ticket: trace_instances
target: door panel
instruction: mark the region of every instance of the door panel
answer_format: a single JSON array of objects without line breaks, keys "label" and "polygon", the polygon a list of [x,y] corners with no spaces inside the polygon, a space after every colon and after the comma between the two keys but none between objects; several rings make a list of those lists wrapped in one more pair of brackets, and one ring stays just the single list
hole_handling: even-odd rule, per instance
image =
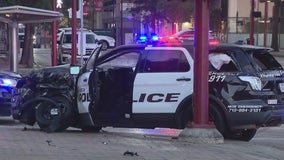
[{"label": "door panel", "polygon": [[133,113],[174,113],[179,103],[186,97],[192,94],[193,90],[193,61],[190,55],[186,49],[178,47],[171,47],[171,51],[164,47],[155,47],[153,48],[148,48],[148,51],[143,70],[137,74],[134,82],[133,105]]}]

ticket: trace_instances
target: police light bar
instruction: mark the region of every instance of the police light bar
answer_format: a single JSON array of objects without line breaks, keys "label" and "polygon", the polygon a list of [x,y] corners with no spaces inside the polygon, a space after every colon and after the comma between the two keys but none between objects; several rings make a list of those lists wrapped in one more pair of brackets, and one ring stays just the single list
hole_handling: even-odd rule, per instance
[{"label": "police light bar", "polygon": [[160,38],[156,35],[152,35],[151,39],[154,41],[158,41],[159,39]]},{"label": "police light bar", "polygon": [[140,41],[142,42],[146,42],[147,41],[147,37],[143,35],[142,34],[139,38]]}]

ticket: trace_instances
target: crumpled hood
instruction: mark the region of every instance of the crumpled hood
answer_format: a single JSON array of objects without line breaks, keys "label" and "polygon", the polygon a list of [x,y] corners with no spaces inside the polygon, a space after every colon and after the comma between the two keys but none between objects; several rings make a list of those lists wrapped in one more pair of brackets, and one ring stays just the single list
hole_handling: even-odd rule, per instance
[{"label": "crumpled hood", "polygon": [[21,87],[22,85],[18,83],[25,83],[28,80],[32,81],[34,85],[41,84],[45,84],[51,86],[59,86],[57,87],[66,86],[66,85],[72,87],[74,84],[73,76],[71,75],[69,71],[70,65],[69,64],[63,65],[45,68],[31,72],[31,73],[21,79],[20,82],[18,82],[17,87]]}]

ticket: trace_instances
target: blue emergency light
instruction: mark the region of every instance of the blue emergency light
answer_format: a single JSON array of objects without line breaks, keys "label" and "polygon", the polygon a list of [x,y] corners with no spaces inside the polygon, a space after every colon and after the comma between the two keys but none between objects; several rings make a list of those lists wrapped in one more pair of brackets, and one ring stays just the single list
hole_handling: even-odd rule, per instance
[{"label": "blue emergency light", "polygon": [[17,82],[15,80],[11,79],[0,79],[0,86],[7,87],[15,87]]}]

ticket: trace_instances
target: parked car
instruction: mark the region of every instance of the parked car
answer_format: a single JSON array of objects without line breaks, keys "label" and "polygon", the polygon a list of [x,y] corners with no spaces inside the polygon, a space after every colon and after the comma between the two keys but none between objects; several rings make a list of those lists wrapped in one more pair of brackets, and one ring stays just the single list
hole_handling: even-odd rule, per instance
[{"label": "parked car", "polygon": [[[169,43],[175,43],[192,42],[194,40],[194,36],[195,30],[193,29],[186,29],[175,33],[173,35],[167,36],[160,36],[159,39],[160,42]],[[209,31],[208,40],[209,38],[209,43],[213,45],[218,43],[220,42],[216,35],[214,35],[212,31]]]},{"label": "parked car", "polygon": [[[193,45],[170,44],[166,45],[153,45],[149,46],[136,44],[117,47],[101,56],[100,47],[96,49],[83,67],[72,67],[68,73],[69,65],[48,68],[35,72],[17,82],[17,89],[13,97],[12,109],[14,118],[28,125],[34,125],[36,121],[42,130],[49,132],[61,131],[70,126],[80,128],[84,131],[97,131],[106,126],[149,128],[162,127],[183,129],[192,119],[194,106],[192,106],[194,61],[194,50]],[[248,59],[241,46],[228,44],[221,44],[217,46],[212,46],[209,51],[209,73],[208,77],[209,87],[209,120],[215,123],[217,130],[227,139],[232,139],[248,141],[254,137],[258,128],[269,126],[280,126],[284,107],[272,87],[263,89],[264,84],[261,82],[269,83],[269,80],[262,81],[262,73],[258,72]]]},{"label": "parked car", "polygon": [[13,93],[16,86],[17,82],[21,77],[20,75],[12,72],[2,71],[0,71],[0,116],[10,116],[11,114],[11,105],[12,93]]},{"label": "parked car", "polygon": [[[97,48],[99,47],[98,40],[96,40],[95,35],[93,32],[87,30],[83,30],[83,40],[81,40],[81,31],[77,31],[77,38],[79,43],[77,43],[78,47],[77,58],[77,60],[81,60],[83,58],[84,61],[86,61],[89,57],[90,56],[92,51]],[[70,31],[64,31],[64,33],[63,33],[60,41],[58,47],[58,54],[59,64],[64,64],[69,63],[71,62],[72,42],[72,32]],[[84,47],[83,48],[83,52],[84,53],[80,54],[81,49],[80,48],[80,42],[82,42]]]},{"label": "parked car", "polygon": [[[106,49],[111,48],[115,47],[115,39],[109,36],[103,35],[99,35],[93,32],[92,31],[85,28],[83,28],[83,31],[88,31],[93,33],[95,37],[102,46],[103,51],[104,50],[108,50]],[[60,41],[61,37],[62,36],[64,32],[72,32],[72,28],[59,28],[57,34],[57,41]],[[80,29],[77,30],[80,31]]]}]

